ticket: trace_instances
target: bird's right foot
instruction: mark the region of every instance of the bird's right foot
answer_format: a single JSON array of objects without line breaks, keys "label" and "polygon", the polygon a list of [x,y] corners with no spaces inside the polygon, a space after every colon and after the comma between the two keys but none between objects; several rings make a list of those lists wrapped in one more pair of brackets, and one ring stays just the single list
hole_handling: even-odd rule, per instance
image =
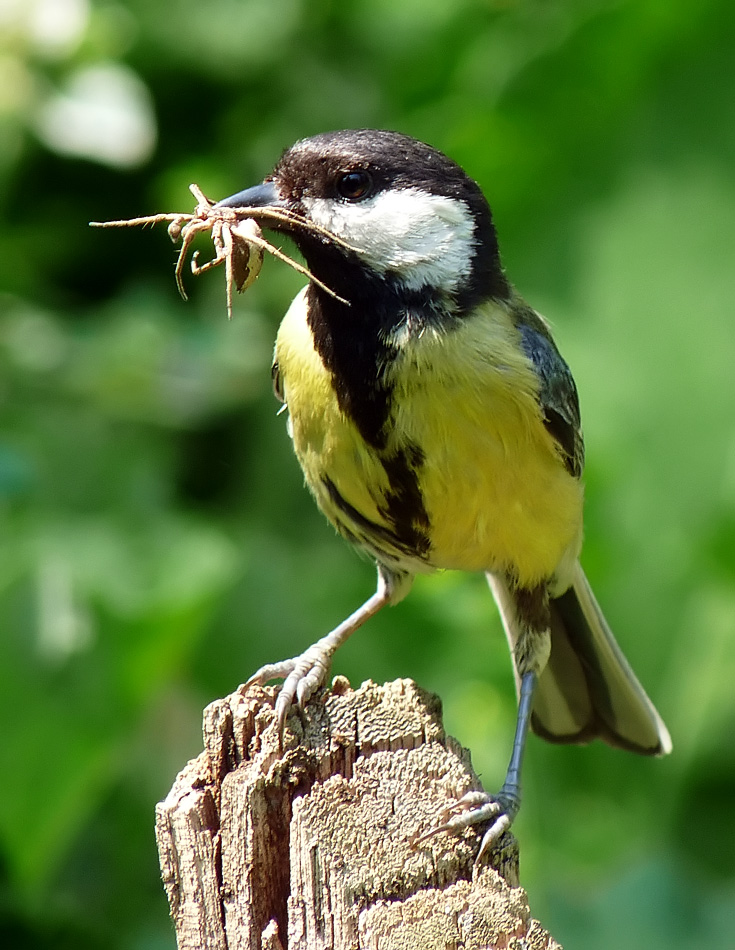
[{"label": "bird's right foot", "polygon": [[446,808],[441,817],[441,824],[416,838],[416,844],[443,832],[456,833],[478,824],[490,822],[490,825],[484,833],[476,859],[476,863],[480,863],[500,837],[509,829],[520,808],[520,795],[518,789],[504,786],[495,797],[483,791],[470,791]]}]

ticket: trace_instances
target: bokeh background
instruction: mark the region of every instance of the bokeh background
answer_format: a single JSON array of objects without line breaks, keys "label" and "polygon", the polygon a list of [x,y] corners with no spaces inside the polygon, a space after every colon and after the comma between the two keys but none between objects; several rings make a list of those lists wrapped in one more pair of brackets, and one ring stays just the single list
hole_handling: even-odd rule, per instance
[{"label": "bokeh background", "polygon": [[[290,656],[337,623],[373,590],[373,569],[337,539],[306,493],[269,385],[270,352],[277,324],[302,278],[272,259],[227,323],[221,272],[188,282],[190,302],[180,300],[173,282],[174,251],[164,231],[91,231],[88,221],[191,208],[190,181],[217,198],[261,180],[284,148],[303,135],[341,127],[377,126],[402,130],[443,148],[481,182],[494,208],[507,272],[527,298],[549,317],[580,387],[588,450],[585,567],[625,650],[671,728],[675,752],[666,761],[646,760],[602,747],[553,748],[531,739],[520,819],[522,875],[534,912],[569,950],[731,948],[735,910],[735,137],[735,5],[726,0],[112,0],[0,0],[0,832],[0,942],[5,948],[171,950],[174,945],[153,841],[153,809],[187,759],[200,751],[200,711],[267,661]],[[469,748],[489,789],[503,776],[516,712],[510,665],[495,609],[482,577],[445,575],[419,580],[410,599],[377,618],[337,655],[335,670],[358,682],[408,676],[443,696],[448,728]]]}]

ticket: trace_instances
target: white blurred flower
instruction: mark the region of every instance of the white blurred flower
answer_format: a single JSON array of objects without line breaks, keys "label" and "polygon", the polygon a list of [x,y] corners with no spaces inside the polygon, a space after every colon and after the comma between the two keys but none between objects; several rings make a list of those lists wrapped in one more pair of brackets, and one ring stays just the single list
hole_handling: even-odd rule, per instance
[{"label": "white blurred flower", "polygon": [[90,0],[0,0],[0,30],[22,37],[35,53],[53,59],[67,57],[78,47],[86,31],[90,15]]},{"label": "white blurred flower", "polygon": [[156,140],[156,122],[150,95],[145,85],[131,69],[120,64],[106,63],[79,69],[71,74],[61,91],[53,94],[41,105],[36,118],[36,130],[43,143],[60,154],[83,157],[116,167],[129,168],[143,164],[154,151]]}]

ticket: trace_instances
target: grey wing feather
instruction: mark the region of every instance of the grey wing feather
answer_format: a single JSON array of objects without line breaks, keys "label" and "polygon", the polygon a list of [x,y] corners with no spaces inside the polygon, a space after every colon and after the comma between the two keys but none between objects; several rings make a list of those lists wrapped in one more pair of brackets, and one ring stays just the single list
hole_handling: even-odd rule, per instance
[{"label": "grey wing feather", "polygon": [[525,354],[532,363],[539,380],[539,398],[547,429],[556,441],[567,468],[574,477],[581,477],[584,464],[584,447],[577,390],[571,372],[556,347],[548,327],[538,313],[524,306],[517,311],[516,325],[521,337],[521,344]]}]

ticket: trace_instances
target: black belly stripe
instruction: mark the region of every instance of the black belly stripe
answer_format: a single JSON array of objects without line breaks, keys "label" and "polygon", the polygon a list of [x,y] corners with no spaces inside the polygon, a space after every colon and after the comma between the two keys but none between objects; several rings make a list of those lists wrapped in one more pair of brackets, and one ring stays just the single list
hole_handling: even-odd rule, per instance
[{"label": "black belly stripe", "polygon": [[[337,525],[343,535],[350,541],[359,545],[361,541],[360,534],[364,535],[374,549],[374,553],[381,553],[391,556],[392,552],[398,552],[406,556],[422,558],[428,554],[430,543],[427,535],[419,531],[412,525],[396,524],[396,531],[367,518],[346,500],[329,477],[324,475],[322,481],[334,506],[346,517],[348,523]],[[428,528],[428,517],[425,524]]]},{"label": "black belly stripe", "polygon": [[387,528],[367,518],[346,500],[339,491],[334,483],[328,476],[324,475],[322,481],[329,495],[331,501],[335,506],[347,519],[349,527],[339,524],[340,528],[350,541],[359,543],[359,532],[374,540],[377,547],[388,545],[403,551],[403,546],[398,536]]},{"label": "black belly stripe", "polygon": [[349,307],[325,294],[312,283],[307,290],[307,319],[315,348],[328,372],[340,410],[353,421],[365,443],[374,451],[384,468],[388,483],[379,511],[389,525],[373,523],[347,502],[326,474],[322,480],[333,504],[347,521],[339,526],[344,535],[364,533],[367,542],[390,555],[392,549],[414,558],[426,559],[430,550],[430,521],[421,492],[419,474],[424,461],[423,450],[410,442],[394,448],[395,440],[392,436],[393,390],[388,369],[400,354],[399,348],[390,342],[393,332],[404,324],[417,334],[426,326],[439,323],[446,329],[454,319],[427,287],[410,293],[346,260],[341,260],[338,270],[330,274],[327,282],[351,301]]},{"label": "black belly stripe", "polygon": [[424,454],[418,446],[409,444],[406,448],[387,458],[382,458],[382,464],[388,478],[390,490],[385,497],[385,505],[379,510],[393,525],[397,536],[419,556],[427,555],[430,547],[429,531],[430,525],[419,483],[418,472],[424,460]]}]

